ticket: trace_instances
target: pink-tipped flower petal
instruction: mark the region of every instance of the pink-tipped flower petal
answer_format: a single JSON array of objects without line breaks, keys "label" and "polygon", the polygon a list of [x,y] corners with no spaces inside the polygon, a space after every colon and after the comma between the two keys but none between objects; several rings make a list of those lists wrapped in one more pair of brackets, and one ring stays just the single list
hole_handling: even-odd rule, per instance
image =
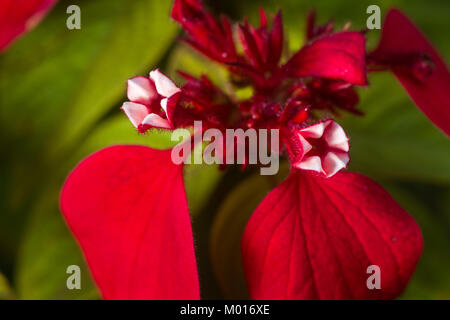
[{"label": "pink-tipped flower petal", "polygon": [[139,76],[129,79],[128,78],[127,95],[129,100],[133,102],[140,103],[146,105],[150,105],[154,100],[158,98],[158,94],[157,94],[155,86],[152,81],[146,77]]},{"label": "pink-tipped flower petal", "polygon": [[350,159],[348,155],[349,147],[348,138],[342,127],[336,122],[332,120],[326,120],[296,131],[299,143],[302,148],[302,155],[298,155],[293,162],[293,167],[302,170],[314,171],[327,177],[331,177],[339,171],[347,166]]},{"label": "pink-tipped flower petal", "polygon": [[319,122],[318,124],[312,125],[300,130],[301,134],[306,138],[313,138],[317,139],[322,137],[325,127],[325,123],[323,122]]},{"label": "pink-tipped flower petal", "polygon": [[143,120],[141,124],[141,125],[146,126],[158,128],[167,129],[171,129],[171,126],[168,120],[163,118],[160,116],[156,114],[149,114]]},{"label": "pink-tipped flower petal", "polygon": [[323,170],[324,171],[327,177],[331,177],[341,170],[342,169],[346,168],[347,165],[349,161],[349,156],[347,152],[328,152],[323,159],[323,164],[322,162]]},{"label": "pink-tipped flower petal", "polygon": [[324,134],[324,138],[328,146],[347,152],[349,151],[349,147],[348,140],[349,140],[343,128],[337,123],[333,121],[329,122],[328,121],[328,125],[327,129]]},{"label": "pink-tipped flower petal", "polygon": [[136,129],[141,125],[144,120],[149,114],[148,108],[146,106],[139,103],[129,102],[125,102],[122,106],[121,108]]},{"label": "pink-tipped flower petal", "polygon": [[312,145],[306,140],[302,134],[302,133],[299,132],[298,131],[297,136],[300,142],[302,148],[302,152],[305,154],[312,150]]},{"label": "pink-tipped flower petal", "polygon": [[320,156],[310,156],[304,158],[299,162],[295,164],[294,163],[294,167],[300,169],[313,171],[321,173],[323,172],[323,170]]},{"label": "pink-tipped flower petal", "polygon": [[168,77],[163,74],[157,69],[155,70],[150,72],[150,78],[154,81],[156,88],[157,92],[162,96],[166,98],[170,97],[175,94],[181,91]]}]

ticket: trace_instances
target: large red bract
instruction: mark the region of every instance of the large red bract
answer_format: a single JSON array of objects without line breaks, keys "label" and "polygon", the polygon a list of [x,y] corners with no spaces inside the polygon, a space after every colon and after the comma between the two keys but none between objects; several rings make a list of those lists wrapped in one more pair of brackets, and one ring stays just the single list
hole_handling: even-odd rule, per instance
[{"label": "large red bract", "polygon": [[67,179],[61,194],[61,208],[68,224],[82,248],[93,276],[105,299],[199,299],[199,289],[197,272],[190,221],[182,177],[182,167],[173,163],[170,158],[170,150],[156,150],[141,146],[114,146],[97,152],[80,163]]},{"label": "large red bract", "polygon": [[[242,256],[246,278],[252,299],[389,299],[397,297],[406,286],[420,256],[423,245],[420,230],[414,220],[378,185],[364,176],[354,173],[344,172],[327,179],[309,174],[293,173],[267,196],[253,214],[246,228],[242,241]],[[370,265],[379,266],[381,271],[381,290],[369,290],[365,281],[371,275],[366,272]]]},{"label": "large red bract", "polygon": [[[388,12],[383,28],[382,36],[378,48],[370,56],[384,58],[388,60],[396,58],[400,60],[398,63],[393,63],[391,67],[393,72],[415,103],[435,125],[442,129],[448,135],[450,135],[450,73],[445,63],[436,50],[423,35],[405,15],[398,10],[394,9]],[[403,63],[410,55],[424,56],[423,60],[418,59],[405,66]]]}]

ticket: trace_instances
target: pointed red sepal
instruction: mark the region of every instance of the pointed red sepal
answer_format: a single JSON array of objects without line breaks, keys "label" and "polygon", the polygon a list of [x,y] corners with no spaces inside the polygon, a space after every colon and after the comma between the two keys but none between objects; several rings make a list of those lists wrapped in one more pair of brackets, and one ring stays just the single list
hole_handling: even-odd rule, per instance
[{"label": "pointed red sepal", "polygon": [[346,31],[322,36],[304,47],[289,60],[285,67],[287,74],[292,77],[305,77],[309,76],[318,77],[322,77],[331,79],[342,80],[355,85],[367,85],[366,70],[365,37],[359,32],[348,32]]},{"label": "pointed red sepal", "polygon": [[[398,10],[393,9],[388,12],[386,17],[380,42],[378,48],[369,56],[378,59],[390,60],[398,58],[400,63],[394,63],[391,67],[393,72],[415,103],[435,125],[442,129],[448,135],[450,135],[450,73],[445,63],[434,48],[424,36],[405,15]],[[404,65],[406,59],[401,57],[407,57],[412,54],[428,56],[431,61],[428,64],[426,59],[422,61],[413,61],[408,65]]]},{"label": "pointed red sepal", "polygon": [[263,66],[263,59],[262,54],[267,50],[261,50],[262,45],[258,46],[256,41],[258,38],[252,35],[249,24],[239,25],[238,31],[239,29],[239,37],[244,51],[249,60],[252,67],[258,70],[261,70]]},{"label": "pointed red sepal", "polygon": [[141,146],[114,146],[102,150],[90,156],[80,163],[68,177],[61,195],[61,209],[68,224],[82,248],[93,276],[104,298],[109,299],[199,299],[199,286],[192,234],[182,176],[182,168],[171,161],[171,150],[155,150]]},{"label": "pointed red sepal", "polygon": [[216,19],[209,11],[204,8],[202,2],[198,0],[175,0],[172,11],[171,17],[181,25],[186,31],[188,35],[187,43],[200,52],[211,59],[223,63],[236,61],[237,57],[236,49],[233,40],[232,29],[228,19],[224,18],[220,20]]},{"label": "pointed red sepal", "polygon": [[2,0],[0,3],[0,52],[17,37],[36,26],[45,15],[52,7],[55,4],[56,0]]},{"label": "pointed red sepal", "polygon": [[[411,277],[421,253],[423,245],[420,230],[415,222],[392,198],[386,191],[373,181],[359,174],[345,172],[328,179],[300,173],[293,173],[267,196],[253,214],[245,230],[242,242],[242,256],[246,278],[252,299],[387,299],[397,297],[403,290]],[[367,273],[367,268],[372,265],[379,265],[381,273],[381,289],[368,290],[367,281],[373,272]]]},{"label": "pointed red sepal", "polygon": [[284,38],[283,27],[283,22],[281,10],[279,10],[274,19],[273,26],[272,30],[270,34],[270,62],[273,66],[277,66],[282,54]]}]

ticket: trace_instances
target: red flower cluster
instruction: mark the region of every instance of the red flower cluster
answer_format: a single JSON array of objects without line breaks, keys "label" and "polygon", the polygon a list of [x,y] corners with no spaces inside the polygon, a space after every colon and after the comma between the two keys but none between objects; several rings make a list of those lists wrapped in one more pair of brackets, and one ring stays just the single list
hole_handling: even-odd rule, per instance
[{"label": "red flower cluster", "polygon": [[[226,66],[234,87],[251,86],[253,93],[251,99],[235,102],[205,76],[199,79],[183,73],[186,82],[180,89],[158,70],[150,72],[150,77],[136,77],[128,81],[128,101],[121,107],[140,133],[152,128],[172,129],[192,126],[194,120],[203,120],[203,129],[251,128],[280,129],[281,151],[291,162],[291,173],[287,179],[266,196],[250,219],[242,239],[242,260],[251,297],[257,299],[355,299],[394,298],[402,292],[413,272],[422,250],[422,238],[417,224],[379,185],[358,173],[340,172],[348,163],[349,142],[343,128],[329,117],[340,110],[358,113],[355,85],[367,85],[367,64],[371,70],[391,69],[422,110],[449,135],[449,74],[445,65],[415,27],[397,10],[388,12],[379,48],[366,55],[364,34],[356,31],[333,31],[332,25],[315,26],[313,16],[308,17],[307,44],[284,62],[282,58],[283,32],[281,12],[274,17],[271,28],[263,10],[259,28],[245,22],[234,29],[226,18],[216,19],[196,0],[176,0],[171,17],[181,24],[187,33],[186,42],[207,57]],[[95,153],[79,164],[67,179],[61,195],[61,207],[68,224],[81,245],[95,280],[105,298],[170,299],[199,299],[200,294],[192,234],[181,167],[170,160],[171,150],[156,150],[139,146],[114,146]],[[366,269],[371,265],[378,265],[382,273],[381,290],[368,290]],[[236,30],[243,52],[237,50],[233,30]]]}]

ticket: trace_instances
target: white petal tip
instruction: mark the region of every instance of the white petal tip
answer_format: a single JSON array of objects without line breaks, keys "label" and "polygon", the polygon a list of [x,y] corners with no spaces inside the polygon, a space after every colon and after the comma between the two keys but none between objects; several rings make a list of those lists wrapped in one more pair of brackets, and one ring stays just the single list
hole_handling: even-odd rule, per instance
[{"label": "white petal tip", "polygon": [[297,169],[309,170],[314,171],[321,173],[322,171],[322,165],[320,157],[316,156],[313,156],[305,158],[302,161],[294,165]]},{"label": "white petal tip", "polygon": [[301,134],[306,138],[314,138],[316,139],[322,137],[325,127],[325,123],[323,122],[321,122],[305,128],[304,128],[300,130]]},{"label": "white petal tip", "polygon": [[348,153],[339,153],[329,152],[325,157],[323,163],[323,170],[326,176],[330,177],[334,175],[342,169],[346,167],[349,161],[349,158]]},{"label": "white petal tip", "polygon": [[124,112],[135,128],[138,128],[139,126],[149,113],[147,107],[141,104],[132,102],[125,102],[122,106],[121,108]]},{"label": "white petal tip", "polygon": [[154,81],[156,88],[157,92],[162,96],[167,98],[181,91],[173,82],[173,81],[166,76],[157,69],[150,72],[150,78]]},{"label": "white petal tip", "polygon": [[139,76],[127,80],[127,95],[129,100],[133,102],[142,103],[140,104],[150,105],[155,98],[157,97],[157,93],[155,88],[152,82],[149,78]]},{"label": "white petal tip", "polygon": [[329,146],[342,151],[347,152],[349,151],[349,147],[348,140],[349,140],[344,130],[337,122],[330,120],[330,121],[326,129],[324,134],[324,138],[328,146]]},{"label": "white petal tip", "polygon": [[152,113],[145,117],[146,118],[142,121],[142,125],[147,125],[153,127],[166,129],[170,129],[171,127],[168,120],[163,118],[156,114],[154,114]]}]

